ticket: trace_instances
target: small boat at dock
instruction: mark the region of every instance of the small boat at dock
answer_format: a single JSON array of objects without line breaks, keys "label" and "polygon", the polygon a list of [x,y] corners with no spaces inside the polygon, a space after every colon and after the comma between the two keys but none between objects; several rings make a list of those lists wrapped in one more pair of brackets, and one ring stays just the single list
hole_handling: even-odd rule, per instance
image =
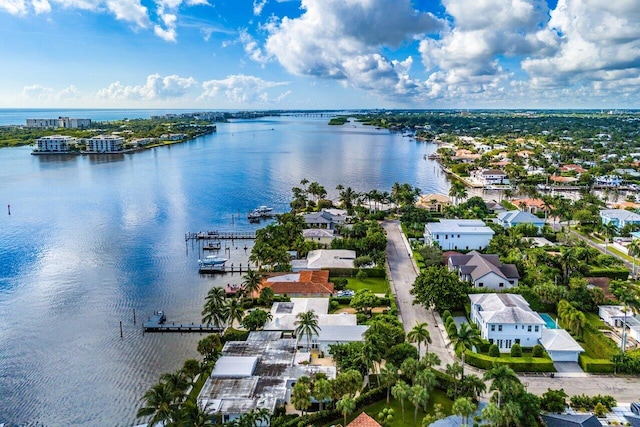
[{"label": "small boat at dock", "polygon": [[220,257],[213,255],[209,255],[203,259],[199,259],[198,262],[200,265],[204,265],[215,266],[224,264],[227,260],[228,259]]},{"label": "small boat at dock", "polygon": [[248,213],[247,218],[251,221],[257,221],[263,218],[269,218],[273,216],[273,209],[274,208],[263,205],[253,210]]}]

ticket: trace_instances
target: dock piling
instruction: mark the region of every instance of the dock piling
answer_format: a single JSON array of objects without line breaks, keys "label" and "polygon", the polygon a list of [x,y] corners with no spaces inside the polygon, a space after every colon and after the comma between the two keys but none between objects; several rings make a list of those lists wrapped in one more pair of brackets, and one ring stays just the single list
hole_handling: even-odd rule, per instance
[{"label": "dock piling", "polygon": [[120,328],[120,337],[123,338],[123,332],[122,325],[122,321],[119,322]]},{"label": "dock piling", "polygon": [[136,312],[134,307],[133,312],[133,322],[135,326],[136,324]]}]

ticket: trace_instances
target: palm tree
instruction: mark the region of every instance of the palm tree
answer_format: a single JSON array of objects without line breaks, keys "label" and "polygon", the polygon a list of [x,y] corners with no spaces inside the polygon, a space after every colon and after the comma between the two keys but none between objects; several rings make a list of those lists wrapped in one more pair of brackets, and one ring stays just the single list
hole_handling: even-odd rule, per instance
[{"label": "palm tree", "polygon": [[225,325],[226,320],[224,307],[226,296],[224,289],[217,287],[213,287],[208,293],[205,299],[205,304],[201,314],[203,315],[202,322],[208,325],[213,323],[217,326]]},{"label": "palm tree", "polygon": [[298,337],[306,336],[307,342],[307,352],[310,348],[310,343],[312,335],[318,335],[321,328],[319,327],[318,322],[318,317],[313,310],[309,311],[300,313],[296,316],[297,320],[294,322],[295,328],[294,332],[297,338]]},{"label": "palm tree", "polygon": [[452,412],[462,417],[463,422],[462,426],[468,426],[468,419],[473,413],[477,407],[471,398],[467,397],[460,397],[453,402]]},{"label": "palm tree", "polygon": [[404,400],[409,397],[410,391],[410,386],[402,380],[398,380],[394,386],[392,387],[391,392],[394,398],[400,401],[402,410],[403,420],[404,424]]},{"label": "palm tree", "polygon": [[379,376],[383,385],[387,387],[387,399],[386,403],[389,404],[390,400],[390,395],[391,387],[395,384],[398,379],[398,368],[390,363],[386,363],[384,367],[380,370],[380,374]]},{"label": "palm tree", "polygon": [[312,396],[319,402],[319,410],[322,411],[323,409],[324,400],[331,397],[332,391],[332,387],[330,381],[324,378],[320,378],[314,381],[312,392]]},{"label": "palm tree", "polygon": [[178,427],[212,427],[215,425],[212,420],[210,415],[201,409],[195,401],[191,401],[187,400],[181,408],[181,416],[180,420],[177,424]]},{"label": "palm tree", "polygon": [[470,327],[468,323],[463,323],[449,338],[454,346],[454,350],[461,353],[462,366],[461,379],[465,378],[464,377],[465,351],[468,350],[473,350],[474,346],[477,346],[481,344],[481,340],[478,331],[474,328]]},{"label": "palm tree", "polygon": [[163,373],[160,378],[160,382],[167,384],[171,390],[175,391],[176,400],[179,402],[185,398],[184,393],[189,386],[189,382],[186,377],[182,370],[178,370],[173,373]]},{"label": "palm tree", "polygon": [[353,397],[347,394],[345,394],[336,404],[336,409],[342,413],[344,417],[344,423],[345,427],[347,424],[346,419],[347,421],[347,415],[352,413],[356,408],[356,403]]},{"label": "palm tree", "polygon": [[616,236],[619,230],[617,225],[615,223],[609,222],[610,223],[605,223],[601,224],[600,229],[603,234],[604,234],[605,238],[605,253],[608,253],[608,247],[609,239],[611,239]]},{"label": "palm tree", "polygon": [[225,307],[226,319],[229,327],[232,327],[234,322],[242,323],[241,322],[244,316],[244,309],[242,303],[239,299],[235,298],[231,298],[228,303]]},{"label": "palm tree", "polygon": [[311,404],[311,394],[308,385],[300,381],[295,384],[292,391],[291,402],[297,410],[301,410],[303,417],[305,411]]},{"label": "palm tree", "polygon": [[403,376],[411,379],[413,385],[415,381],[414,380],[417,373],[419,369],[418,361],[412,358],[406,358],[402,363],[400,368],[402,372]]},{"label": "palm tree", "polygon": [[427,343],[425,352],[428,353],[428,344],[432,342],[428,328],[427,330],[428,323],[425,322],[421,323],[417,323],[411,330],[407,335],[408,341],[412,343],[416,342],[418,349],[418,354],[420,357],[420,346],[422,342]]},{"label": "palm tree", "polygon": [[179,409],[179,404],[176,398],[176,391],[172,389],[171,384],[160,382],[144,393],[141,399],[145,404],[137,411],[137,417],[141,417],[152,416],[148,423],[150,425],[160,424],[164,423],[168,424],[172,423],[176,416]]},{"label": "palm tree", "polygon": [[422,359],[421,358],[421,363],[422,363],[427,367],[431,368],[430,367],[438,366],[442,363],[438,355],[434,353],[428,353],[428,351]]},{"label": "palm tree", "polygon": [[475,374],[470,374],[465,377],[463,382],[462,387],[466,392],[470,393],[473,400],[477,401],[480,395],[486,391],[486,385],[484,381]]},{"label": "palm tree", "polygon": [[410,392],[408,398],[410,402],[414,405],[414,426],[418,425],[417,424],[417,416],[418,408],[425,405],[429,398],[429,394],[427,390],[423,387],[419,385],[415,385],[410,388]]},{"label": "palm tree", "polygon": [[339,192],[339,200],[342,205],[346,210],[350,212],[353,208],[353,202],[357,199],[358,195],[350,186],[345,189]]},{"label": "palm tree", "polygon": [[513,369],[506,365],[499,365],[501,366],[494,365],[493,369],[487,370],[482,378],[486,381],[493,381],[489,389],[491,391],[496,390],[498,395],[497,404],[499,409],[501,407],[502,397],[503,393],[512,391],[519,385],[521,385],[519,378]]},{"label": "palm tree", "polygon": [[628,246],[628,254],[633,257],[633,269],[632,276],[635,280],[636,276],[636,259],[640,254],[640,239],[633,239],[631,243]]},{"label": "palm tree", "polygon": [[499,407],[494,403],[490,403],[484,407],[481,414],[483,419],[489,422],[489,427],[498,427],[502,419],[502,413]]},{"label": "palm tree", "polygon": [[242,282],[244,294],[252,297],[259,292],[261,283],[263,278],[262,274],[256,271],[249,268],[247,272],[244,276]]}]

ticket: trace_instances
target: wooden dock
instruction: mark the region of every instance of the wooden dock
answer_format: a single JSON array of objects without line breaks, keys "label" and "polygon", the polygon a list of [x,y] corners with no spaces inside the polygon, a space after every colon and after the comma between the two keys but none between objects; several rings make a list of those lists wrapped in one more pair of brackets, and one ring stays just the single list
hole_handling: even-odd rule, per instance
[{"label": "wooden dock", "polygon": [[256,238],[255,232],[223,232],[213,230],[215,231],[189,232],[185,233],[185,241],[194,240],[252,240]]},{"label": "wooden dock", "polygon": [[213,333],[222,332],[224,328],[218,326],[212,325],[197,324],[193,323],[189,324],[178,324],[172,323],[170,324],[166,322],[166,317],[163,311],[158,311],[145,322],[143,326],[144,332],[188,332]]},{"label": "wooden dock", "polygon": [[237,273],[244,273],[250,270],[257,270],[256,266],[251,267],[250,263],[244,265],[240,264],[236,265],[232,264],[230,266],[224,265],[199,265],[199,274],[214,274]]}]

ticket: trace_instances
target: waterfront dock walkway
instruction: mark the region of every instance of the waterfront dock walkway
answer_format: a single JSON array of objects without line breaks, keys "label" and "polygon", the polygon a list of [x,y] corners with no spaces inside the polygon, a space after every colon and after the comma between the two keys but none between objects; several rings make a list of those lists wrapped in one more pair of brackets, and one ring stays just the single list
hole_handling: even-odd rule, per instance
[{"label": "waterfront dock walkway", "polygon": [[214,325],[209,325],[190,323],[192,324],[176,324],[173,322],[169,324],[166,321],[166,317],[163,311],[158,311],[152,316],[143,325],[144,332],[190,332],[211,333],[222,332],[224,328]]},{"label": "waterfront dock walkway", "polygon": [[185,241],[194,240],[252,240],[256,238],[255,232],[224,232],[213,230],[215,231],[189,232],[185,233]]}]

